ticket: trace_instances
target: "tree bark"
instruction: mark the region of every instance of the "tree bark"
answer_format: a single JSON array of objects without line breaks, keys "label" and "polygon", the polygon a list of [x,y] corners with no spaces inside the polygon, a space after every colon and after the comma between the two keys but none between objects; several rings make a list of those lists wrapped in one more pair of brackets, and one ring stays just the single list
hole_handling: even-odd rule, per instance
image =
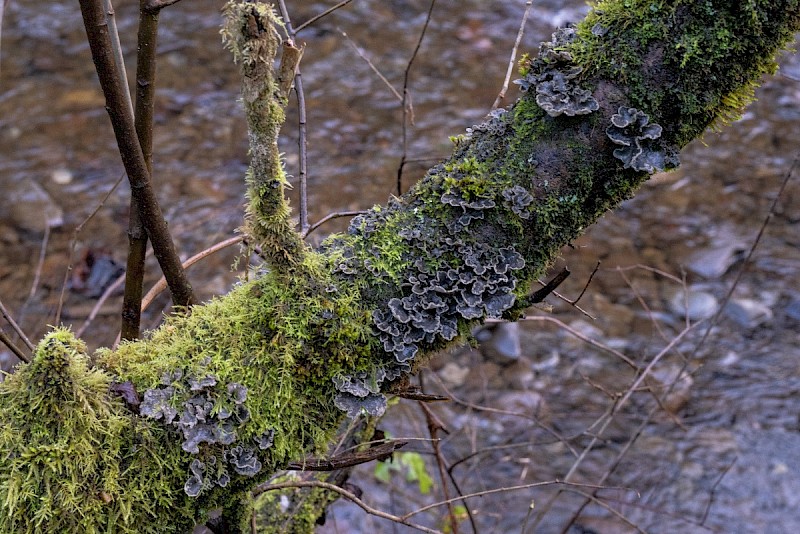
[{"label": "tree bark", "polygon": [[[81,341],[59,329],[41,341],[31,364],[22,366],[0,386],[0,532],[184,532],[211,510],[222,506],[225,517],[240,520],[248,490],[293,461],[323,451],[346,413],[382,414],[385,398],[434,351],[465,339],[474,324],[492,315],[512,319],[524,311],[529,283],[544,271],[559,251],[601,215],[632,194],[651,172],[676,166],[678,150],[709,127],[731,119],[750,97],[761,76],[775,69],[774,57],[800,27],[800,1],[703,2],[603,0],[575,29],[562,31],[523,67],[522,98],[455,140],[455,152],[406,194],[354,220],[347,234],[332,236],[316,253],[293,244],[275,269],[182,317],[173,317],[148,339],[97,352],[93,369]],[[269,23],[270,16],[246,3],[229,5],[243,18],[229,27],[245,33]]]}]

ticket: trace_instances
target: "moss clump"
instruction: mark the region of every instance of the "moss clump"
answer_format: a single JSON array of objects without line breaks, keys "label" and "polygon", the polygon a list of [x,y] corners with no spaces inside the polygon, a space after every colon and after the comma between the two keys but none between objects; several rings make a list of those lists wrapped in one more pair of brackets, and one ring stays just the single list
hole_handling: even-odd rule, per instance
[{"label": "moss clump", "polygon": [[103,371],[89,368],[84,345],[66,330],[56,330],[41,341],[31,364],[20,368],[0,385],[0,528],[0,532],[18,533],[107,532],[135,533],[184,532],[195,524],[193,506],[175,483],[181,467],[169,442],[161,429],[133,417],[120,400],[108,394],[112,377]]}]

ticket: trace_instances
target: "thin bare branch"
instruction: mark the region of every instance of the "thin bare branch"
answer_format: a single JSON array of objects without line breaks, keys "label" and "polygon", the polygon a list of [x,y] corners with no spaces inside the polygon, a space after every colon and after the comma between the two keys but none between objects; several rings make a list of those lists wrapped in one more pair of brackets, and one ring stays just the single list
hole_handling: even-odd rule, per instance
[{"label": "thin bare branch", "polygon": [[305,238],[312,232],[327,222],[331,220],[336,218],[354,216],[362,214],[367,212],[364,210],[354,210],[350,211],[343,211],[332,213],[327,215],[321,219],[316,223],[310,226],[303,234],[303,238]]},{"label": "thin bare branch", "polygon": [[[218,243],[206,249],[191,257],[182,263],[182,267],[186,269],[201,260],[223,249],[243,241],[243,236],[236,236]],[[156,297],[167,288],[167,284],[166,279],[162,276],[159,280],[148,292],[142,300],[142,306],[141,310],[143,313]]]},{"label": "thin bare branch", "polygon": [[295,30],[295,34],[300,32],[305,28],[316,22],[322,18],[343,7],[353,1],[351,0],[343,0],[335,5],[327,9],[319,14],[312,17],[306,21],[300,24]]},{"label": "thin bare branch", "polygon": [[175,4],[181,0],[147,0],[145,4],[145,9],[149,11],[154,12],[164,8]]},{"label": "thin bare branch", "polygon": [[21,349],[16,346],[8,335],[0,328],[0,341],[4,343],[20,360],[26,363],[30,363],[31,359],[28,355],[24,354]]},{"label": "thin bare branch", "polygon": [[331,471],[348,468],[365,463],[377,460],[385,460],[391,456],[394,452],[408,444],[407,441],[393,440],[369,448],[363,451],[348,452],[337,455],[327,459],[318,459],[314,458],[306,459],[300,462],[290,462],[286,465],[288,470],[309,471]]},{"label": "thin bare branch", "polygon": [[516,55],[524,33],[524,29],[532,6],[532,0],[527,0],[525,9],[514,45],[512,51],[504,81],[502,88],[491,108],[496,110],[503,100],[508,89],[511,76],[514,70]]},{"label": "thin bare branch", "polygon": [[30,301],[34,297],[38,287],[41,276],[42,269],[46,255],[46,251],[49,240],[51,230],[50,229],[50,225],[45,225],[44,233],[40,249],[39,257],[35,271],[34,277],[27,300]]},{"label": "thin bare branch", "polygon": [[358,506],[368,514],[395,522],[426,533],[433,534],[442,534],[441,531],[433,529],[420,525],[409,522],[406,518],[394,515],[372,507],[367,504],[353,493],[333,484],[321,481],[311,480],[305,480],[301,481],[296,481],[276,483],[268,483],[258,486],[251,492],[254,497],[264,492],[283,489],[308,487],[324,489],[338,493]]},{"label": "thin bare branch", "polygon": [[196,302],[192,289],[183,269],[169,230],[151,183],[150,176],[136,133],[133,117],[125,101],[124,93],[125,88],[121,83],[111,46],[109,32],[100,0],[80,0],[81,11],[95,66],[106,101],[106,109],[109,115],[126,172],[131,183],[132,195],[137,197],[141,218],[154,249],[154,253],[168,281],[175,306],[188,307]]},{"label": "thin bare branch", "polygon": [[375,65],[361,48],[348,36],[346,32],[339,30],[340,33],[353,48],[356,52],[367,64],[371,69],[390,90],[399,101],[402,102],[404,97],[399,93],[389,81]]},{"label": "thin bare branch", "polygon": [[776,211],[777,205],[794,173],[795,169],[800,165],[800,153],[796,154],[792,164],[786,174],[765,218],[764,219],[755,239],[741,265],[732,284],[719,306],[715,314],[710,320],[702,338],[695,348],[695,354],[706,341],[712,329],[718,322],[740,281],[743,275],[750,265],[754,252],[760,243],[765,231]]},{"label": "thin bare branch", "polygon": [[34,346],[28,337],[16,322],[6,308],[0,299],[0,312],[4,318],[27,347],[32,351],[34,350]]},{"label": "thin bare branch", "polygon": [[398,196],[402,194],[402,177],[408,154],[408,133],[409,119],[413,125],[413,109],[409,87],[410,75],[411,69],[423,42],[428,27],[431,19],[436,0],[431,0],[424,24],[413,52],[408,62],[405,70],[402,94],[402,108],[403,112],[402,125],[402,145],[403,151],[397,173],[397,181],[396,188]]},{"label": "thin bare branch", "polygon": [[110,0],[103,0],[110,39],[114,57],[117,65],[121,85],[125,88],[123,95],[129,108],[131,115],[133,115],[133,104],[128,83],[127,72],[125,65],[124,56],[116,23],[115,11]]},{"label": "thin bare branch", "polygon": [[108,199],[120,184],[125,177],[125,173],[122,173],[100,202],[88,216],[73,230],[70,243],[67,265],[62,283],[54,324],[59,324],[62,312],[66,289],[69,277],[73,267],[73,259],[78,237],[85,226],[99,211],[105,204]]},{"label": "thin bare branch", "polygon": [[[295,41],[297,30],[293,29],[287,7],[284,0],[279,0],[279,6],[284,24],[289,37],[288,42],[284,44],[283,55],[281,59],[279,81],[282,85],[281,90],[286,92],[285,96],[288,101],[289,89],[293,80],[297,98],[298,120],[298,173],[300,205],[299,213],[301,234],[305,234],[309,226],[308,217],[308,194],[307,119],[305,97],[302,80],[302,75],[299,65],[304,49],[304,45],[297,47]],[[291,70],[291,75],[283,73]]]}]

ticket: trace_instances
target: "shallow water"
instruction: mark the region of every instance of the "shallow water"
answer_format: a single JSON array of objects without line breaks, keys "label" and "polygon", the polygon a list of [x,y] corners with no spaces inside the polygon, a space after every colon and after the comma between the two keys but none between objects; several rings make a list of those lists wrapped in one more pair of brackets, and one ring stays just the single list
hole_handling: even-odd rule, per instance
[{"label": "shallow water", "polygon": [[[770,315],[762,322],[725,313],[698,349],[707,325],[696,326],[652,368],[664,385],[685,369],[668,408],[647,419],[654,397],[643,391],[635,393],[607,426],[576,472],[576,481],[594,485],[610,470],[606,485],[624,488],[601,490],[597,498],[646,532],[772,532],[797,530],[800,524],[798,456],[800,351],[796,332],[800,324],[800,179],[790,183],[733,297],[762,307]],[[740,122],[685,149],[680,170],[645,184],[638,196],[601,220],[560,261],[574,272],[559,291],[575,296],[599,259],[603,262],[581,303],[594,320],[554,300],[554,317],[645,365],[684,328],[679,306],[671,305],[683,286],[647,269],[615,270],[642,264],[685,279],[691,294],[707,294],[713,312],[725,296],[800,145],[800,57],[783,58],[783,75],[768,80]],[[122,172],[75,3],[10,3],[5,10],[0,57],[0,187],[9,201],[0,204],[0,298],[36,337],[54,320],[73,229],[91,214]],[[602,425],[591,427],[625,391],[635,377],[619,359],[582,342],[551,323],[523,322],[521,357],[514,363],[492,361],[478,351],[464,349],[445,357],[455,363],[464,383],[444,371],[444,358],[433,366],[456,396],[473,405],[436,405],[450,432],[442,447],[449,463],[486,448],[452,470],[463,493],[563,478]],[[309,117],[309,201],[312,223],[331,211],[361,209],[385,200],[393,192],[403,150],[400,103],[353,48],[358,45],[398,92],[429,3],[411,0],[357,0],[300,34],[307,47],[302,67]],[[247,149],[235,71],[219,45],[217,2],[194,0],[164,10],[161,25],[154,164],[159,195],[182,255],[188,256],[230,236],[239,224]],[[410,75],[414,123],[409,129],[404,188],[450,150],[448,137],[483,119],[501,85],[525,2],[439,1]],[[547,487],[489,495],[468,502],[481,532],[535,531],[560,533],[581,502],[575,486],[544,509],[554,490]],[[128,192],[124,183],[109,198],[77,238],[75,261],[88,249],[124,262]],[[401,514],[443,495],[420,496],[413,485],[399,481],[390,489],[375,481],[367,465],[353,479],[372,503]],[[521,50],[533,50],[558,25],[578,19],[586,9],[582,2],[536,1]],[[189,272],[203,298],[224,292],[235,278],[234,251],[212,257]],[[404,532],[343,503],[333,508],[323,532]],[[586,508],[569,532],[625,533],[633,527],[597,503]],[[117,333],[119,297],[104,306],[86,334],[92,346],[111,343]],[[428,436],[419,410],[404,401],[384,423],[398,435]],[[79,327],[96,301],[71,290],[66,296],[63,320]],[[134,50],[135,10],[119,5],[117,17],[125,50]],[[290,174],[297,174],[295,117],[290,113],[282,145]],[[294,21],[302,21],[331,5],[325,2],[289,2]],[[345,219],[325,225],[314,238],[346,227]],[[155,326],[167,301],[163,299],[145,321]],[[442,509],[418,521],[441,527]],[[51,227],[40,270],[37,266],[48,222]],[[479,411],[474,405],[486,405],[506,412]],[[152,260],[148,286],[158,273]],[[126,55],[131,76],[134,56]],[[641,426],[639,438],[625,448]],[[425,384],[437,388],[431,374]]]}]

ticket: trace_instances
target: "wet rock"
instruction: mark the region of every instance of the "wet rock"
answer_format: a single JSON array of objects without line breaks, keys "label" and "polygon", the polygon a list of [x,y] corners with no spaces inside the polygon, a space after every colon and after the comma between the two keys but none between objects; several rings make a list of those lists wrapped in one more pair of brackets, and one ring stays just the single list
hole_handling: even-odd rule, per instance
[{"label": "wet rock", "polygon": [[750,299],[731,299],[725,307],[724,311],[725,315],[731,319],[738,325],[747,329],[751,329],[761,325],[773,319],[773,312],[768,306],[758,301]]},{"label": "wet rock", "polygon": [[707,279],[717,279],[724,275],[731,266],[738,261],[742,252],[747,249],[747,243],[728,229],[722,229],[712,239],[712,245],[691,255],[687,263],[688,270]]},{"label": "wet rock", "polygon": [[787,315],[791,318],[795,320],[800,321],[800,295],[796,295],[796,296],[792,298],[785,310]]},{"label": "wet rock", "polygon": [[500,323],[483,328],[476,337],[481,341],[480,350],[484,357],[501,365],[511,364],[519,359],[522,352],[520,338],[520,328],[518,323],[514,322],[508,323]]},{"label": "wet rock", "polygon": [[467,376],[470,372],[469,368],[459,365],[454,362],[447,362],[438,372],[440,377],[448,387],[453,388],[459,387],[463,385]]},{"label": "wet rock", "polygon": [[33,233],[42,233],[48,228],[60,227],[64,223],[63,210],[52,199],[48,193],[35,181],[29,178],[21,180],[15,180],[2,184],[4,198],[4,202],[0,204],[0,216],[14,227]]},{"label": "wet rock", "polygon": [[692,321],[697,321],[709,318],[715,314],[718,308],[718,301],[712,294],[702,291],[695,291],[690,288],[688,294],[682,291],[676,292],[668,303],[670,311],[675,315],[681,318],[687,318]]},{"label": "wet rock", "polygon": [[675,414],[685,407],[691,397],[692,388],[694,381],[691,375],[683,370],[683,366],[678,364],[665,364],[655,368],[645,379],[652,392],[660,398],[661,406],[671,414]]}]

